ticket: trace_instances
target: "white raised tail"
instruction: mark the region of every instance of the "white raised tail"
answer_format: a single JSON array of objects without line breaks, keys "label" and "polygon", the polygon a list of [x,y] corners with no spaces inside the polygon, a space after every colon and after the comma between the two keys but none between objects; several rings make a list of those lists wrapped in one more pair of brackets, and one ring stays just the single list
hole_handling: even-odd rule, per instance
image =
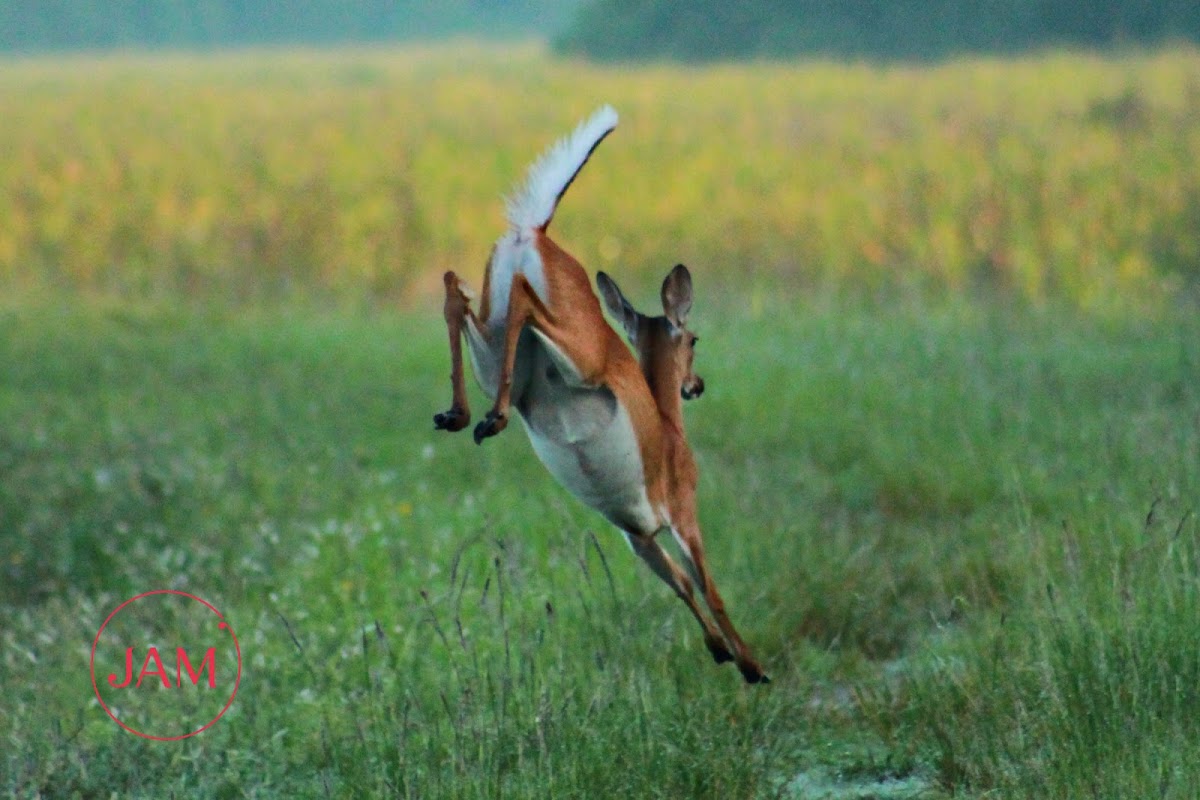
[{"label": "white raised tail", "polygon": [[562,197],[598,145],[618,124],[617,111],[607,104],[596,111],[570,134],[560,140],[543,154],[528,170],[525,180],[507,199],[507,218],[511,226],[519,231],[546,230]]}]

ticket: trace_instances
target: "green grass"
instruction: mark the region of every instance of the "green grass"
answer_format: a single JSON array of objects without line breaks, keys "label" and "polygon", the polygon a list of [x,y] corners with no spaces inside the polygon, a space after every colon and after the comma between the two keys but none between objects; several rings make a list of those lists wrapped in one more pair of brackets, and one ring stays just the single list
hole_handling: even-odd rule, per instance
[{"label": "green grass", "polygon": [[[492,797],[1158,796],[1194,797],[1200,777],[1194,744],[1200,701],[1197,502],[1200,498],[1200,323],[1193,307],[1134,320],[958,303],[929,307],[813,299],[746,310],[705,295],[705,271],[695,264],[704,398],[688,406],[688,423],[702,473],[700,511],[714,570],[733,617],[773,674],[770,687],[745,687],[733,669],[713,666],[689,615],[591,512],[574,502],[538,465],[519,426],[482,446],[431,430],[430,415],[449,401],[444,331],[436,312],[354,314],[306,309],[229,312],[30,302],[0,310],[0,771],[0,794],[31,796]],[[98,624],[124,598],[152,588],[183,588],[214,602],[235,626],[246,663],[240,694],[229,714],[208,732],[181,743],[148,742],[121,731],[93,701],[87,655]]]}]

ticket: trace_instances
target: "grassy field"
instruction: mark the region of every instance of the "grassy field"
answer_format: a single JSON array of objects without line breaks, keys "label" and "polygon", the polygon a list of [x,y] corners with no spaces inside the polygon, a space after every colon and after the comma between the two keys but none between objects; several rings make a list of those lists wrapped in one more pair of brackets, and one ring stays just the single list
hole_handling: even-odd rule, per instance
[{"label": "grassy field", "polygon": [[[25,796],[571,796],[749,797],[934,796],[949,789],[967,796],[1192,797],[1200,783],[1195,737],[1200,711],[1200,528],[1192,511],[1200,491],[1200,331],[1195,314],[1121,322],[979,308],[903,309],[816,302],[749,315],[707,298],[700,271],[696,328],[705,338],[698,366],[710,389],[687,413],[702,471],[701,512],[716,570],[733,613],[775,677],[769,688],[746,688],[732,669],[711,665],[690,616],[597,518],[550,482],[517,428],[482,447],[431,430],[429,414],[446,403],[444,335],[434,314],[357,316],[279,311],[237,314],[9,306],[0,317],[0,521],[0,683],[7,693],[0,709],[0,791]],[[238,631],[247,667],[238,701],[214,729],[182,743],[145,742],[121,731],[96,707],[86,675],[89,643],[109,610],[135,592],[167,587],[194,591],[222,608]]]},{"label": "grassy field", "polygon": [[[1066,55],[915,69],[833,65],[602,69],[550,60],[536,50],[470,50],[90,58],[0,65],[0,213],[0,796],[24,797],[349,797],[1196,798],[1200,780],[1200,320],[1195,301],[1200,93],[1194,51],[1100,59]],[[667,266],[686,260],[697,282],[698,369],[708,389],[686,412],[701,474],[700,513],[713,569],[734,620],[773,676],[769,687],[746,687],[733,668],[713,666],[691,617],[600,519],[552,483],[518,426],[481,446],[431,429],[450,397],[441,305],[426,292],[449,265],[476,283],[501,216],[498,196],[545,143],[605,99],[625,115],[556,218],[557,236],[593,269],[609,269],[646,309]],[[194,592],[222,609],[240,638],[245,671],[236,703],[212,729],[179,743],[128,735],[106,716],[93,695],[87,663],[97,628],[123,599],[159,587]]]}]

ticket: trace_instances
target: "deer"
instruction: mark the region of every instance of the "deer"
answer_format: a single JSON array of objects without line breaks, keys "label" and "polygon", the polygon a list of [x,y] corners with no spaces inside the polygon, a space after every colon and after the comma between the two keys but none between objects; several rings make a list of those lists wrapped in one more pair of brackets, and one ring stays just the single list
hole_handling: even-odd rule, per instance
[{"label": "deer", "polygon": [[[679,398],[703,388],[691,369],[695,340],[684,326],[691,303],[691,280],[685,268],[673,270],[662,288],[668,326],[647,322],[645,336],[631,336],[645,357],[641,364],[606,319],[583,266],[546,233],[561,199],[601,142],[615,129],[619,117],[611,106],[603,106],[537,159],[506,203],[507,230],[494,244],[486,264],[478,313],[471,307],[475,294],[454,271],[445,272],[443,312],[451,348],[451,408],[434,416],[436,430],[464,431],[471,418],[464,377],[462,345],[465,340],[476,380],[494,404],[472,431],[476,445],[506,429],[513,407],[518,412],[537,457],[561,486],[621,530],[634,553],[686,604],[702,628],[705,644],[717,664],[734,661],[747,683],[768,682],[766,674],[730,621],[705,564],[695,512],[696,468],[683,432]],[[656,539],[663,531],[673,532],[688,568],[683,570]],[[698,585],[717,623],[706,616],[694,595]],[[601,290],[625,299],[606,275]]]}]

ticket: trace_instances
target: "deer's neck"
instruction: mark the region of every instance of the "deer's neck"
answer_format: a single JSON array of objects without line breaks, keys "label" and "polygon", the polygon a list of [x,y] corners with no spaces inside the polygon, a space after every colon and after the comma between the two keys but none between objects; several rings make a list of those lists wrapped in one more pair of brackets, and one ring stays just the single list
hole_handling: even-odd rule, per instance
[{"label": "deer's neck", "polygon": [[649,370],[644,373],[653,398],[665,423],[676,433],[681,434],[683,427],[683,403],[681,392],[680,382],[676,376],[667,374],[657,370]]}]

